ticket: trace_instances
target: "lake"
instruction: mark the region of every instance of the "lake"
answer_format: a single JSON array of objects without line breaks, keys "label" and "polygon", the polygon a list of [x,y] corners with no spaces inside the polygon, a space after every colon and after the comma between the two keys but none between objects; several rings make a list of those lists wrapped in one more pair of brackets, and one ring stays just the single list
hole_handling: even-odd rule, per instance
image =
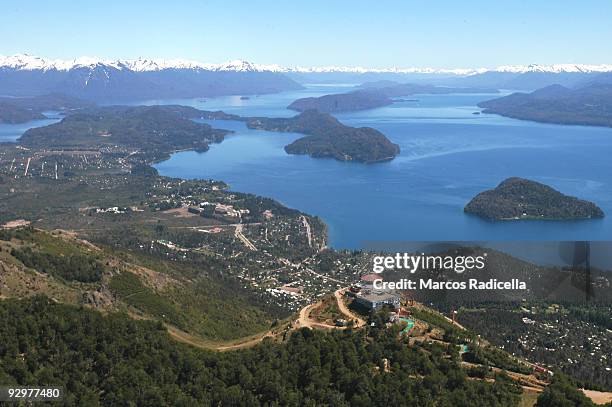
[{"label": "lake", "polygon": [[16,124],[0,123],[0,142],[14,142],[26,131],[31,128],[49,125],[58,122],[62,117],[56,112],[45,112],[44,115],[48,118],[29,121],[28,122]]},{"label": "lake", "polygon": [[[381,131],[401,147],[401,154],[393,161],[369,165],[285,154],[283,147],[302,135],[249,130],[241,122],[211,121],[212,126],[236,131],[220,144],[214,144],[206,153],[182,152],[155,166],[162,175],[190,178],[212,178],[226,181],[233,190],[253,193],[274,198],[286,205],[320,217],[329,225],[330,245],[339,248],[359,248],[372,241],[420,241],[612,240],[612,223],[610,219],[562,222],[552,221],[491,222],[463,213],[463,207],[477,193],[495,186],[507,177],[520,176],[545,183],[565,193],[595,202],[608,214],[612,216],[612,129],[606,128],[541,124],[482,114],[475,116],[477,102],[499,96],[500,95],[421,95],[409,97],[418,101],[406,101],[382,108],[336,115],[343,123],[354,126],[371,126]],[[153,100],[146,104],[180,103],[208,110],[223,110],[230,113],[274,117],[295,115],[285,107],[297,98],[348,91],[350,85],[336,86],[309,85],[305,90],[249,97],[246,101],[238,96],[203,99]],[[0,141],[15,141],[26,129],[55,122],[60,118],[51,114],[51,118],[17,125],[0,124]]]},{"label": "lake", "polygon": [[[226,181],[233,190],[253,193],[274,198],[286,205],[320,217],[329,225],[330,245],[339,248],[360,248],[368,241],[443,241],[574,240],[610,240],[612,236],[612,220],[491,222],[463,213],[463,207],[477,193],[495,186],[508,177],[519,176],[545,183],[565,193],[595,202],[608,214],[612,214],[612,129],[606,128],[541,124],[505,118],[496,115],[472,114],[480,110],[475,104],[500,95],[418,95],[410,98],[419,100],[401,102],[382,108],[336,115],[338,119],[351,126],[368,126],[376,128],[401,147],[401,154],[393,161],[369,165],[285,154],[283,147],[301,135],[248,130],[242,122],[211,121],[212,126],[234,130],[234,134],[204,153],[180,152],[156,166],[162,175],[190,178],[212,178]],[[148,103],[182,103],[209,110],[221,110],[242,115],[289,116],[295,114],[284,107],[299,97],[347,91],[347,86],[335,87],[314,85],[302,91],[260,96],[242,100],[238,97],[152,101]]]}]

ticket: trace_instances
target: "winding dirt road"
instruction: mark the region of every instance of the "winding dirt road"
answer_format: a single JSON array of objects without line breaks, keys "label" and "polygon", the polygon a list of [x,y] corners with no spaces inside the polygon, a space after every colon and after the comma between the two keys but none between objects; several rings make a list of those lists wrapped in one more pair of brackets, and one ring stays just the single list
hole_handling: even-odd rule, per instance
[{"label": "winding dirt road", "polygon": [[366,321],[356,314],[349,310],[344,301],[342,297],[346,291],[346,287],[338,290],[337,289],[334,293],[340,312],[346,316],[347,320],[354,320],[354,327],[360,328],[366,325]]}]

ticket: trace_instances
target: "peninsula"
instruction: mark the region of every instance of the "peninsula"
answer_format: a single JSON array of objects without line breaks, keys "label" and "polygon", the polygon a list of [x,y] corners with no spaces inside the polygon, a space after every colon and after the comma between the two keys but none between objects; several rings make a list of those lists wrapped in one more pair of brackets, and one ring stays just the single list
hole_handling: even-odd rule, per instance
[{"label": "peninsula", "polygon": [[18,141],[23,147],[46,147],[72,149],[115,146],[145,152],[154,160],[163,159],[174,151],[191,149],[198,151],[207,151],[210,143],[221,142],[230,131],[212,128],[209,124],[194,121],[198,119],[243,121],[249,128],[280,132],[293,132],[307,135],[284,147],[288,154],[307,154],[315,158],[329,157],[344,161],[371,163],[393,159],[399,152],[399,146],[389,141],[384,134],[370,127],[356,128],[344,125],[328,114],[311,110],[290,118],[243,117],[218,111],[212,112],[179,105],[158,106],[111,106],[86,108],[70,113],[58,123],[27,130]]},{"label": "peninsula", "polygon": [[493,113],[508,117],[539,122],[573,125],[586,125],[612,127],[612,85],[606,84],[597,84],[575,89],[570,89],[560,85],[553,85],[528,93],[516,93],[496,99],[486,101],[479,104],[484,113]]},{"label": "peninsula", "polygon": [[333,113],[363,110],[376,108],[390,105],[398,101],[394,98],[419,94],[445,94],[468,93],[497,93],[497,89],[466,88],[444,87],[402,83],[395,83],[391,81],[382,81],[380,82],[368,82],[360,85],[358,90],[345,93],[325,95],[318,97],[312,97],[297,99],[288,106],[288,109],[302,112],[303,111],[314,109],[327,113]]},{"label": "peninsula", "polygon": [[0,97],[0,123],[6,123],[15,124],[24,123],[32,120],[45,119],[46,117],[42,112],[51,111],[55,111],[63,113],[75,109],[91,106],[92,104],[73,97],[57,94],[28,97]]},{"label": "peninsula", "polygon": [[115,146],[146,151],[161,158],[174,151],[185,149],[207,151],[209,143],[222,141],[228,131],[215,129],[207,124],[195,122],[193,119],[200,117],[205,113],[191,107],[168,105],[166,106],[113,106],[84,109],[68,115],[58,123],[28,130],[19,138],[19,143],[25,147],[82,148]]},{"label": "peninsula", "polygon": [[346,93],[325,95],[318,97],[310,97],[298,99],[291,103],[288,107],[288,109],[301,112],[315,109],[322,112],[329,113],[333,113],[371,109],[385,106],[393,104],[393,100],[381,92],[374,90],[360,90]]},{"label": "peninsula", "polygon": [[598,206],[593,203],[569,196],[541,183],[521,178],[514,177],[505,180],[494,189],[480,193],[467,204],[464,211],[491,220],[521,220],[530,219],[553,220],[568,220],[598,218],[604,217],[604,213]]},{"label": "peninsula", "polygon": [[250,118],[246,119],[247,126],[252,129],[258,129],[270,131],[302,133],[308,136],[299,139],[285,147],[285,151],[290,154],[307,154],[316,158],[330,157],[342,161],[353,161],[365,163],[371,163],[390,160],[400,153],[399,145],[393,143],[382,133],[372,128],[367,127],[357,128],[344,125],[331,115],[314,110],[308,110],[291,118]]}]

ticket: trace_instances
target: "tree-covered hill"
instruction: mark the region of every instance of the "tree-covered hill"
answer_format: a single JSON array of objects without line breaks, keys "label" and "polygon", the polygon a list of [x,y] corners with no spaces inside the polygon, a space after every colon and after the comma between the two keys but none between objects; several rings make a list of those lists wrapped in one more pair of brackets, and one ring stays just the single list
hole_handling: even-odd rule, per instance
[{"label": "tree-covered hill", "polygon": [[562,220],[600,218],[604,216],[603,211],[593,203],[565,195],[546,185],[533,181],[516,177],[505,180],[494,189],[483,192],[474,197],[465,207],[465,212],[474,214],[491,220],[549,219]]},{"label": "tree-covered hill", "polygon": [[369,163],[393,159],[400,151],[399,146],[393,143],[383,134],[372,128],[365,127],[357,128],[344,125],[331,115],[313,110],[308,110],[291,118],[247,118],[247,127],[271,131],[292,132],[308,135],[299,139],[285,147],[285,151],[290,154],[306,154],[316,157],[330,157],[342,161],[353,161]]},{"label": "tree-covered hill", "polygon": [[261,299],[242,287],[234,279],[226,278],[215,272],[221,264],[215,261],[181,264],[153,254],[134,254],[118,249],[111,250],[76,239],[69,234],[57,231],[50,233],[30,228],[0,230],[0,297],[15,297],[20,298],[43,294],[63,303],[88,306],[103,311],[123,311],[142,318],[157,320],[213,347],[218,343],[255,334],[268,329],[275,320],[286,316],[287,312],[271,305],[262,304]]},{"label": "tree-covered hill", "polygon": [[67,393],[62,405],[133,405],[148,406],[171,405],[228,405],[249,406],[259,405],[410,406],[453,406],[516,406],[521,392],[519,387],[503,375],[498,375],[494,383],[469,379],[454,355],[449,357],[441,348],[434,346],[427,351],[419,346],[409,346],[397,337],[397,330],[383,330],[366,340],[362,332],[347,331],[328,333],[306,330],[295,331],[285,343],[266,342],[252,349],[226,353],[214,353],[193,349],[172,341],[160,323],[133,320],[121,313],[104,316],[92,310],[54,303],[45,297],[35,297],[27,300],[5,300],[0,303],[0,380],[3,384],[64,386]]}]

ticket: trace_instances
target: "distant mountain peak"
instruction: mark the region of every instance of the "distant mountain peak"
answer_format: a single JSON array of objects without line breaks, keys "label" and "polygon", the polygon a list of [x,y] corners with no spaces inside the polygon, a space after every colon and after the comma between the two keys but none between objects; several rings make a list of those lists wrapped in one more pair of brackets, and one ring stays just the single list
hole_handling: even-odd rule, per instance
[{"label": "distant mountain peak", "polygon": [[[182,59],[157,59],[141,58],[129,60],[125,59],[112,60],[92,57],[84,57],[71,60],[52,59],[23,54],[8,56],[0,56],[0,94],[16,96],[29,96],[57,92],[89,100],[136,100],[160,97],[192,97],[275,93],[286,90],[300,89],[301,85],[281,73],[280,67],[259,65],[246,61],[240,60],[219,64],[208,64]],[[258,74],[265,71],[266,75]]]},{"label": "distant mountain peak", "polygon": [[154,59],[141,57],[136,59],[121,59],[113,60],[91,57],[82,57],[70,60],[53,59],[23,54],[18,54],[10,56],[0,56],[0,68],[6,68],[18,70],[40,70],[47,71],[51,70],[66,71],[81,68],[94,68],[98,66],[105,66],[117,69],[128,69],[136,72],[155,71],[170,69],[202,70],[211,71],[258,72],[286,72],[287,70],[277,65],[262,65],[243,60],[234,60],[219,64],[205,63],[184,59]]},{"label": "distant mountain peak", "polygon": [[216,69],[222,71],[256,71],[260,69],[254,64],[244,60],[232,60],[218,66]]},{"label": "distant mountain peak", "polygon": [[536,90],[530,93],[533,97],[542,98],[542,97],[547,98],[555,98],[562,97],[571,93],[572,90],[564,86],[558,84],[554,84]]},{"label": "distant mountain peak", "polygon": [[601,64],[597,65],[581,64],[559,64],[547,65],[532,64],[528,65],[513,65],[499,66],[494,70],[498,72],[519,73],[539,72],[540,73],[583,73],[604,72],[608,72],[612,71],[612,64]]},{"label": "distant mountain peak", "polygon": [[250,72],[305,73],[385,73],[408,74],[441,74],[463,76],[467,76],[491,72],[514,73],[518,74],[529,73],[595,73],[612,72],[612,64],[589,65],[585,64],[565,64],[543,65],[538,64],[522,65],[506,65],[493,68],[440,68],[400,67],[372,68],[357,66],[317,66],[307,67],[299,66],[285,67],[274,64],[258,64],[240,59],[233,60],[223,63],[205,63],[184,59],[155,59],[151,58],[123,59],[114,60],[91,57],[82,57],[70,60],[53,59],[25,54],[17,54],[10,56],[0,56],[0,68],[7,68],[19,70],[51,70],[66,71],[78,68],[92,68],[98,66],[107,66],[117,69],[128,69],[136,72],[155,71],[170,69],[217,71]]},{"label": "distant mountain peak", "polygon": [[53,59],[40,57],[27,54],[17,54],[10,56],[0,56],[0,68],[10,68],[18,70],[51,70],[66,71],[78,68],[94,68],[97,66],[109,66],[118,69],[124,69],[125,65],[120,60],[105,60],[93,57],[80,57],[75,59],[69,60]]}]

